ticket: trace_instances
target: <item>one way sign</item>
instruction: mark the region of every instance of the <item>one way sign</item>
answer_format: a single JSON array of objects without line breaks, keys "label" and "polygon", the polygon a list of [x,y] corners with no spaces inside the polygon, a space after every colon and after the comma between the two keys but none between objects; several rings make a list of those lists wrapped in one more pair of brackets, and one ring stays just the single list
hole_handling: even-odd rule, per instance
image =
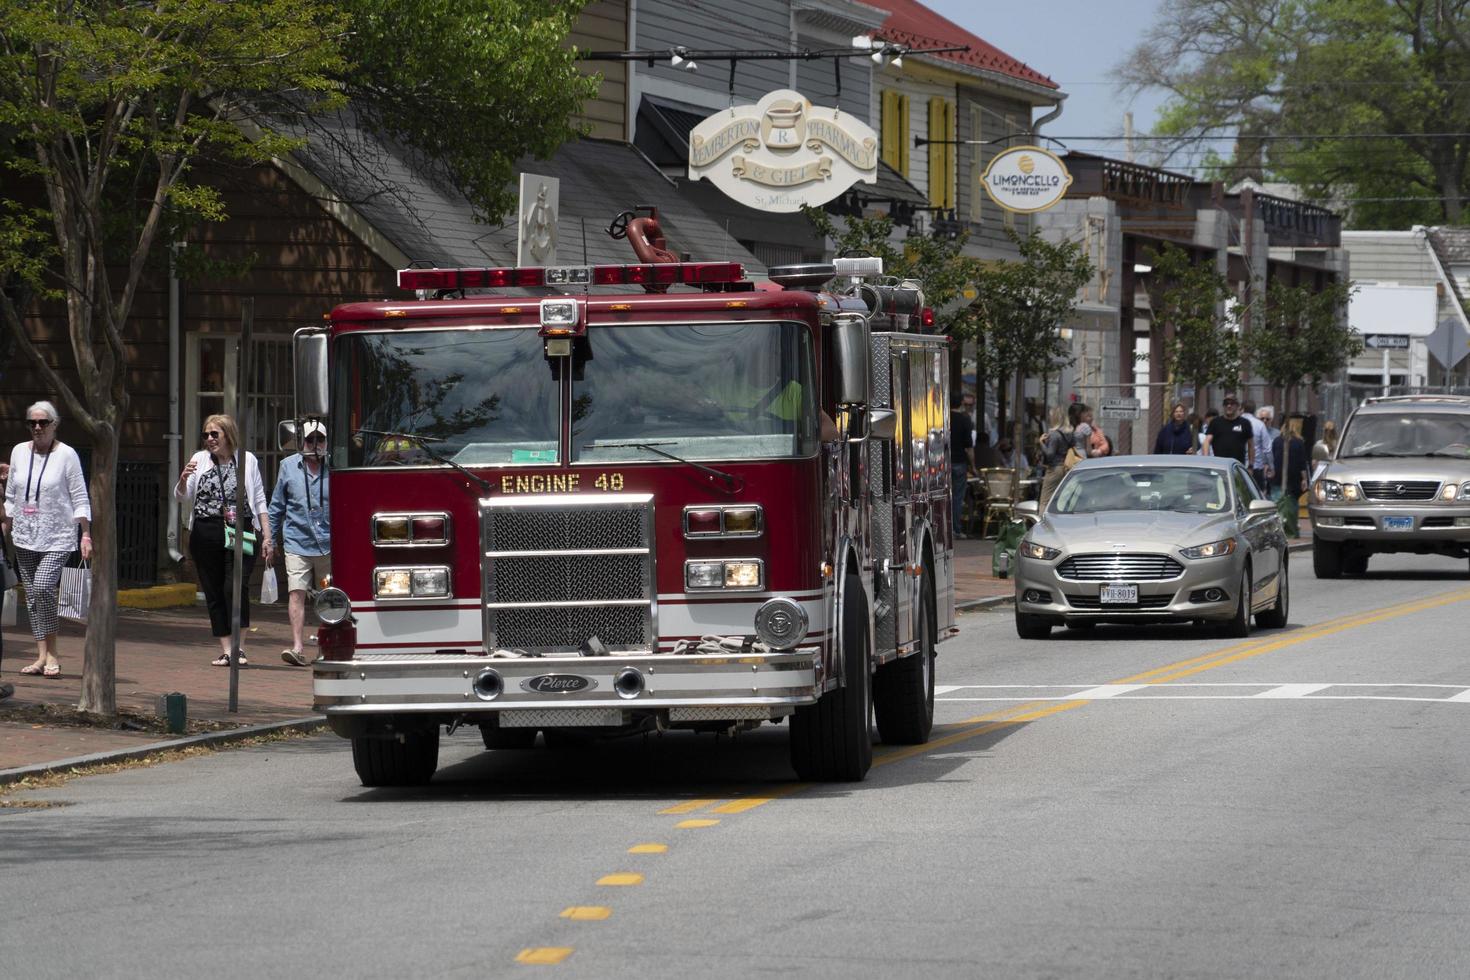
[{"label": "one way sign", "polygon": [[1378,350],[1407,350],[1410,346],[1410,337],[1406,335],[1374,334],[1364,335],[1364,343],[1367,348]]}]

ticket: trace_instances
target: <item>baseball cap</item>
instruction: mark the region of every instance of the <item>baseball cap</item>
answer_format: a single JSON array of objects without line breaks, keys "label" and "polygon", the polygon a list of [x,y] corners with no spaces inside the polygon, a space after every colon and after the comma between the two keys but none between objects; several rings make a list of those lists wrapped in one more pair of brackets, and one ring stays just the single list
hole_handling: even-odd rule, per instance
[{"label": "baseball cap", "polygon": [[325,427],[321,422],[313,420],[305,423],[303,431],[303,438],[318,435],[325,438],[327,434]]}]

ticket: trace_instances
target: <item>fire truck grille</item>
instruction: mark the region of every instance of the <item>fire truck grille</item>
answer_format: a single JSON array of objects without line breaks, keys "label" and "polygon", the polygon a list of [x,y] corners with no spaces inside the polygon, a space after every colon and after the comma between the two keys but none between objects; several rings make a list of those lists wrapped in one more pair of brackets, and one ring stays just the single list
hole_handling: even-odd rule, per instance
[{"label": "fire truck grille", "polygon": [[494,559],[494,576],[497,600],[503,602],[539,603],[549,601],[645,599],[644,575],[647,565],[646,556],[639,554],[602,556],[509,556]]},{"label": "fire truck grille", "polygon": [[577,652],[594,635],[608,650],[650,652],[656,645],[654,554],[651,494],[609,494],[495,498],[482,503],[482,589],[486,643],[489,648],[518,649],[533,653]]}]

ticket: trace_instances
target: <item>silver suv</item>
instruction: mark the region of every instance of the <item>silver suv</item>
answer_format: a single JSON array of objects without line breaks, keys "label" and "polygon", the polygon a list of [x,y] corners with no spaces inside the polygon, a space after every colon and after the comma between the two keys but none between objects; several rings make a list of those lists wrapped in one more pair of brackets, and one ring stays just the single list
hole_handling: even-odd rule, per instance
[{"label": "silver suv", "polygon": [[1350,416],[1333,458],[1314,452],[1314,474],[1309,503],[1314,543],[1313,564],[1317,578],[1338,578],[1343,572],[1364,573],[1371,554],[1404,552],[1470,557],[1470,397],[1418,395],[1369,399]]}]

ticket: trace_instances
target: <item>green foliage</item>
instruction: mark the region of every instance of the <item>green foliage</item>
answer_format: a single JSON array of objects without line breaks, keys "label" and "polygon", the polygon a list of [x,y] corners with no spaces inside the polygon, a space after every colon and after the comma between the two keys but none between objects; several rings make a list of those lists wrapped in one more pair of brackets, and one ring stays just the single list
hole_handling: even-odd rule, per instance
[{"label": "green foliage", "polygon": [[1162,331],[1166,377],[1191,382],[1198,393],[1208,384],[1233,384],[1238,379],[1243,361],[1239,333],[1224,326],[1222,310],[1233,294],[1226,277],[1211,264],[1194,261],[1187,251],[1167,242],[1162,248],[1147,253],[1153,269],[1146,280],[1155,331]]},{"label": "green foliage", "polygon": [[1252,369],[1266,381],[1289,392],[1306,381],[1315,386],[1338,373],[1363,350],[1362,338],[1347,326],[1345,312],[1354,287],[1349,283],[1335,283],[1318,292],[1308,286],[1289,286],[1274,281],[1267,289],[1265,321],[1254,325],[1246,340]]},{"label": "green foliage", "polygon": [[352,32],[345,40],[345,53],[352,66],[341,76],[342,88],[369,129],[402,143],[423,160],[438,164],[485,218],[493,221],[515,208],[514,163],[524,156],[550,157],[563,142],[577,135],[569,120],[597,90],[598,78],[583,76],[576,67],[573,49],[562,45],[586,0],[343,0],[338,4],[350,18]]},{"label": "green foliage", "polygon": [[1156,132],[1181,137],[1180,146],[1192,145],[1189,137],[1226,134],[1236,137],[1234,160],[1215,174],[1230,181],[1247,175],[1293,182],[1324,203],[1347,199],[1354,226],[1400,228],[1415,223],[1459,223],[1470,185],[1470,11],[1464,1],[1384,3],[1380,0],[1264,0],[1246,5],[1229,0],[1167,0],[1153,27],[1119,70],[1123,80],[1136,89],[1162,89],[1170,95]]}]

